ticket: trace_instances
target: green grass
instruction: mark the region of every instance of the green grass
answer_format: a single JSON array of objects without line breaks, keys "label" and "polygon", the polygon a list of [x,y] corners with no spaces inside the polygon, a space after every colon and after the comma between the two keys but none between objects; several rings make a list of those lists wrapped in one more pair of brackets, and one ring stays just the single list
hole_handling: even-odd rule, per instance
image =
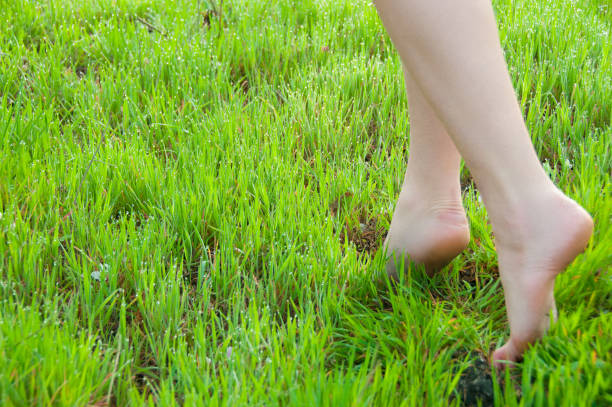
[{"label": "green grass", "polygon": [[[388,226],[406,164],[409,126],[400,62],[371,4],[349,1],[317,2],[225,1],[218,5],[196,0],[33,1],[5,0],[0,1],[0,214],[0,404],[4,406],[57,405],[352,405],[462,405],[457,386],[463,371],[504,341],[508,333],[487,214],[466,170],[462,178],[473,238],[469,249],[433,280],[416,270],[394,289],[382,278],[383,260],[377,249]],[[494,1],[501,38],[517,93],[538,154],[555,182],[594,216],[596,229],[590,246],[557,281],[556,292],[561,317],[548,336],[528,350],[522,365],[494,379],[495,405],[602,406],[612,404],[612,126],[612,11],[607,0]]]}]

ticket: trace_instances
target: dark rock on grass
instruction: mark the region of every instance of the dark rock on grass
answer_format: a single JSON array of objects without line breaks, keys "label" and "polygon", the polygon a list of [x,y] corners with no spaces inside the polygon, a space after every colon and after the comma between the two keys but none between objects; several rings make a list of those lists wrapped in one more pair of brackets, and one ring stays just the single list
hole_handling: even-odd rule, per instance
[{"label": "dark rock on grass", "polygon": [[476,406],[480,405],[485,407],[494,405],[494,395],[492,378],[490,372],[490,368],[487,362],[481,358],[477,358],[472,365],[467,368],[462,374],[457,386],[456,391],[461,400],[461,406]]}]

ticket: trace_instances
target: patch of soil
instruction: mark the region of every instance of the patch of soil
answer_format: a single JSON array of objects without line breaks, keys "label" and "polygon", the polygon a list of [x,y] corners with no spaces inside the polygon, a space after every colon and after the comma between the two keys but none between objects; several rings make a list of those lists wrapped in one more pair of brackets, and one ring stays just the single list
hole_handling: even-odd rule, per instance
[{"label": "patch of soil", "polygon": [[480,405],[486,407],[494,405],[494,398],[493,383],[488,363],[483,358],[479,358],[474,361],[474,364],[466,369],[462,374],[457,385],[456,391],[461,398],[461,405],[467,407],[476,406]]},{"label": "patch of soil", "polygon": [[371,219],[363,223],[362,221],[356,228],[346,228],[340,236],[341,243],[345,243],[345,239],[354,244],[358,253],[363,254],[374,254],[381,244],[381,240],[386,236],[386,231],[377,225],[377,219]]},{"label": "patch of soil", "polygon": [[[355,226],[350,226],[347,222],[339,232],[340,243],[344,244],[347,240],[355,246],[357,253],[362,254],[373,255],[380,247],[385,237],[387,232],[383,227],[378,224],[378,219],[374,218],[368,218],[367,211],[362,208],[354,211],[350,216],[354,219],[358,219],[359,223]],[[345,201],[353,197],[352,192],[345,192],[332,202],[329,207],[330,212],[333,217],[337,217]]]}]

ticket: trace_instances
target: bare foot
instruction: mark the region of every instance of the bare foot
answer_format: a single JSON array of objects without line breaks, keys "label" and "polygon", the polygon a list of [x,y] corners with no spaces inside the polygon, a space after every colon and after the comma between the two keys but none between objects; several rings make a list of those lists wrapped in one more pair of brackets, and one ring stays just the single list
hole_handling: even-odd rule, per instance
[{"label": "bare foot", "polygon": [[575,202],[556,189],[545,194],[542,198],[530,203],[522,212],[518,211],[504,219],[504,231],[496,231],[493,223],[499,262],[501,280],[504,288],[505,299],[511,334],[508,342],[493,353],[492,358],[497,367],[503,366],[505,361],[513,362],[519,360],[528,346],[544,335],[550,324],[550,319],[556,320],[556,310],[553,291],[555,277],[565,269],[585,248],[592,234],[593,222],[589,214]]},{"label": "bare foot", "polygon": [[470,239],[469,226],[460,197],[449,200],[427,200],[415,193],[402,193],[398,201],[384,245],[386,252],[389,257],[386,267],[387,273],[390,277],[397,279],[398,275],[396,265],[403,255],[405,267],[410,261],[424,265],[428,275],[443,267],[467,247]]}]

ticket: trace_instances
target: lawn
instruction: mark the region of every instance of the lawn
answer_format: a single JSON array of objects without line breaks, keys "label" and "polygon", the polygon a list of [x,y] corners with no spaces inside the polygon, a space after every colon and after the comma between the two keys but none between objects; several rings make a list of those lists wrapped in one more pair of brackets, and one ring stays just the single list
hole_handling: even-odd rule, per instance
[{"label": "lawn", "polygon": [[154,405],[249,406],[429,406],[448,405],[603,406],[612,404],[612,10],[607,0],[494,0],[502,44],[526,122],[542,163],[560,188],[590,211],[597,225],[590,245],[556,281],[559,321],[545,338],[528,350],[522,363],[499,374],[491,370],[486,357],[509,336],[496,257],[485,208],[466,168],[462,170],[463,197],[471,224],[472,239],[469,249],[431,279],[415,266],[395,286],[385,278],[381,246],[398,195],[408,155],[409,122],[400,61],[371,4],[363,1],[49,0],[1,0],[0,9],[0,406]]}]

